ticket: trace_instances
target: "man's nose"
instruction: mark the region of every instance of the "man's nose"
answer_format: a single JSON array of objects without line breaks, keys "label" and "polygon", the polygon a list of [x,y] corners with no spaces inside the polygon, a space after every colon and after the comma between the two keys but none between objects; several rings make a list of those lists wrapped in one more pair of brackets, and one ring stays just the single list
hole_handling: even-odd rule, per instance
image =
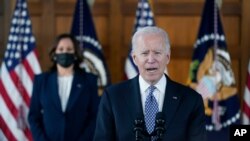
[{"label": "man's nose", "polygon": [[153,53],[149,53],[148,58],[148,62],[152,63],[153,62],[155,61],[155,55]]}]

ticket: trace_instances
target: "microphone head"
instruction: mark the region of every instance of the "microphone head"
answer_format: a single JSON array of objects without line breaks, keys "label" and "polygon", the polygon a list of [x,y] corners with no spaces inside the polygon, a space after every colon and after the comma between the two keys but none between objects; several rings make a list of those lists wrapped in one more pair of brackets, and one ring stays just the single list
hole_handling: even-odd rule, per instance
[{"label": "microphone head", "polygon": [[156,115],[156,124],[164,124],[165,123],[164,116],[163,112],[158,112]]},{"label": "microphone head", "polygon": [[139,125],[143,125],[144,121],[143,118],[137,118],[134,122],[134,124],[138,126]]},{"label": "microphone head", "polygon": [[134,123],[134,127],[133,131],[135,132],[135,139],[136,141],[140,141],[143,140],[144,137],[143,132],[144,128],[143,130],[144,121],[143,118],[139,118],[135,119]]},{"label": "microphone head", "polygon": [[156,117],[156,121],[154,122],[156,122],[156,126],[155,130],[156,134],[157,135],[159,140],[162,140],[164,133],[166,129],[165,128],[165,123],[164,114],[162,112],[158,112],[160,113],[157,113]]}]

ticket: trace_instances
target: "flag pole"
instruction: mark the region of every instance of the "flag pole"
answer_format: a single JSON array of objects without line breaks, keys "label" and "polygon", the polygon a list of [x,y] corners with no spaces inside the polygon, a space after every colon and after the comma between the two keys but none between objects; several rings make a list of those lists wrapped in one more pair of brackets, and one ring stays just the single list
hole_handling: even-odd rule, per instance
[{"label": "flag pole", "polygon": [[[218,17],[216,17],[220,15],[218,15],[218,11],[217,7],[218,9],[217,5],[218,7],[216,0],[214,0],[213,17],[214,15],[214,41],[213,45],[214,49],[214,53],[213,58],[214,56],[214,62],[212,68],[212,72],[214,72],[215,78],[217,74],[216,73],[221,73],[218,70],[217,65],[218,61],[218,57],[217,53],[218,49],[218,41],[219,37],[218,30]],[[213,108],[212,119],[212,123],[216,124],[215,125],[215,130],[219,130],[223,127],[222,126],[220,122],[219,106],[218,97],[217,93],[220,88],[217,85],[216,89],[217,88],[216,94],[214,95]],[[218,74],[220,75],[222,74]]]},{"label": "flag pole", "polygon": [[79,13],[79,20],[80,18],[79,23],[80,28],[79,26],[79,28],[80,32],[79,30],[80,38],[79,36],[80,40],[79,38],[80,42],[80,48],[83,49],[84,49],[83,46],[84,48],[83,43],[84,39],[82,38],[84,38],[83,29],[83,17],[84,19],[83,14],[84,16],[83,9],[83,1],[82,0],[78,1],[80,2],[79,5],[80,3],[79,10],[80,10]]},{"label": "flag pole", "polygon": [[[17,0],[18,13],[16,14],[18,14],[17,18],[18,16],[17,23],[18,23],[17,26],[18,24],[17,29],[19,30],[17,38],[18,42],[18,45],[20,45],[20,49],[17,49],[19,54],[20,54],[20,56],[18,60],[20,65],[22,62],[22,48],[23,46],[21,40],[22,42],[21,29],[21,23],[22,25],[21,21],[22,23],[21,17],[22,11],[21,0]],[[18,81],[18,90],[20,93],[22,97],[21,81],[22,79],[23,78],[19,78]],[[22,69],[20,68],[18,70],[20,75],[22,73]],[[22,77],[22,75],[21,75],[18,77]]]},{"label": "flag pole", "polygon": [[[17,14],[17,22],[18,24],[17,29],[19,30],[17,35],[17,39],[18,43],[16,44],[20,45],[20,46],[19,50],[17,45],[17,51],[20,56],[19,57],[18,61],[20,66],[18,70],[19,75],[20,74],[17,81],[17,90],[18,90],[23,101],[24,101],[23,94],[24,96],[22,85],[23,76],[22,75],[22,64],[23,58],[22,54],[23,46],[23,39],[22,32],[24,32],[24,29],[22,29],[22,25],[26,23],[21,23],[23,22],[22,17],[23,6],[21,0],[17,0],[18,13]],[[23,102],[18,106],[18,111],[17,126],[19,129],[23,130],[28,126],[25,126],[29,123],[26,123],[26,116],[25,114]],[[14,14],[16,14],[15,12]]]},{"label": "flag pole", "polygon": [[214,0],[214,11],[213,9],[214,13],[214,37],[215,35],[214,42],[214,60],[216,63],[217,59],[217,51],[218,45],[217,36],[219,38],[218,32],[218,28],[217,23],[218,25],[217,19],[218,21],[217,16],[217,7],[216,0]]}]

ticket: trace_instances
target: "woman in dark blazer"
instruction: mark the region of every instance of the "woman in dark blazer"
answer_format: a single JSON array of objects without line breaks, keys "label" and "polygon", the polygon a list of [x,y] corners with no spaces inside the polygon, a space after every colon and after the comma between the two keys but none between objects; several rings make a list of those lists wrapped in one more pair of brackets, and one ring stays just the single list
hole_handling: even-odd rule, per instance
[{"label": "woman in dark blazer", "polygon": [[32,97],[30,105],[30,109],[28,118],[34,141],[91,141],[93,137],[93,132],[94,132],[97,109],[99,102],[97,83],[97,77],[80,69],[79,65],[82,61],[82,55],[75,37],[69,34],[62,34],[56,38],[55,43],[49,55],[53,63],[52,67],[49,71],[36,76],[34,82]]}]

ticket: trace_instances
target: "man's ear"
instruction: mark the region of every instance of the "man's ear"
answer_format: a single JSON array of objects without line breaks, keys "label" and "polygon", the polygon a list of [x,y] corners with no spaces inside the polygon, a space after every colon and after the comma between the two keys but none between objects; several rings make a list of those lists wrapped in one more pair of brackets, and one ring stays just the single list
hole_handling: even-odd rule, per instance
[{"label": "man's ear", "polygon": [[168,53],[167,56],[167,63],[165,64],[169,64],[170,60],[170,53]]},{"label": "man's ear", "polygon": [[169,50],[169,53],[165,54],[167,55],[166,60],[167,64],[166,62],[167,66],[170,61],[170,54],[171,54]]},{"label": "man's ear", "polygon": [[137,65],[137,61],[136,58],[137,60],[135,53],[133,52],[131,52],[131,54],[134,64]]}]

